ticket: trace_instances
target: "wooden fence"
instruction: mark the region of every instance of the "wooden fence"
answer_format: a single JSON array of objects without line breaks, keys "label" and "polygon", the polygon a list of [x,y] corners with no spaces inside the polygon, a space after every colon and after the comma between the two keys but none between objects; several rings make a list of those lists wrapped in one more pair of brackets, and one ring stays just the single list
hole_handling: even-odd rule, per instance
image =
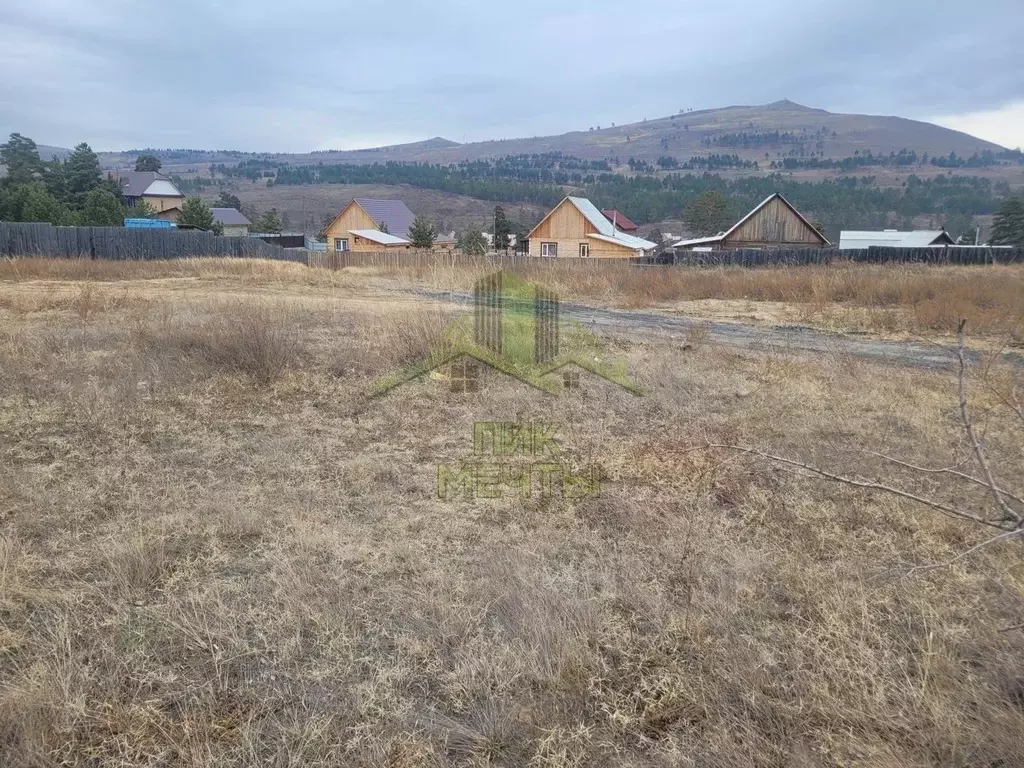
[{"label": "wooden fence", "polygon": [[1024,249],[979,247],[903,248],[872,247],[859,250],[820,249],[780,249],[669,253],[641,260],[558,258],[536,258],[513,253],[476,256],[447,251],[322,252],[283,248],[249,237],[218,237],[205,232],[109,227],[57,227],[44,223],[0,223],[0,257],[41,257],[74,259],[149,260],[208,257],[261,258],[292,261],[328,269],[352,267],[428,269],[469,266],[496,269],[530,265],[531,269],[569,265],[573,268],[602,268],[611,264],[644,266],[667,265],[698,267],[733,266],[752,268],[761,267],[819,265],[847,262],[875,263],[967,265],[1024,263]]},{"label": "wooden fence", "polygon": [[866,249],[750,249],[705,252],[681,251],[673,257],[661,258],[657,262],[687,266],[726,266],[759,267],[825,265],[841,262],[912,264],[969,265],[1024,263],[1024,248],[967,247],[903,248],[873,246]]},{"label": "wooden fence", "polygon": [[116,227],[57,227],[44,223],[0,223],[0,257],[40,257],[69,259],[152,260],[207,257],[258,258],[306,262],[305,252],[301,250],[292,251],[248,237],[219,237],[207,232],[155,229],[131,229]]}]

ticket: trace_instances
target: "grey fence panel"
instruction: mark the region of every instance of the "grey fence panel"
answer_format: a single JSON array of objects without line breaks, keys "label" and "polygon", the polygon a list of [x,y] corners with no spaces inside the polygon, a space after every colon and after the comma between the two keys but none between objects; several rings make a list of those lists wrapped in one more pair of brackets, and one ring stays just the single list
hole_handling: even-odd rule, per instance
[{"label": "grey fence panel", "polygon": [[920,264],[965,265],[1024,263],[1024,248],[958,247],[954,246],[939,248],[895,248],[874,246],[866,249],[746,249],[727,251],[710,251],[706,252],[682,251],[666,261],[682,266],[734,266],[754,268],[761,267],[825,265],[841,262],[884,264]]},{"label": "grey fence panel", "polygon": [[33,257],[118,260],[149,260],[212,257],[261,258],[307,263],[304,249],[289,250],[254,239],[242,237],[220,237],[203,232],[150,229],[129,229],[118,227],[55,227],[46,223],[16,223],[0,222],[0,257]]}]

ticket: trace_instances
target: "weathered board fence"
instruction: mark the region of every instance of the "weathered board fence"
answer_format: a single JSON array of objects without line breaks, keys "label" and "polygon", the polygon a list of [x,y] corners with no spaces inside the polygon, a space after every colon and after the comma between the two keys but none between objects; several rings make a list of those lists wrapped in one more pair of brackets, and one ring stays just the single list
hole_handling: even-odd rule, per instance
[{"label": "weathered board fence", "polygon": [[724,251],[681,251],[673,256],[659,257],[656,262],[686,266],[725,266],[756,267],[822,265],[844,262],[891,264],[975,265],[1017,263],[1024,262],[1024,248],[967,247],[946,247],[904,248],[872,246],[866,249],[747,249]]},{"label": "weathered board fence", "polygon": [[336,269],[341,269],[349,267],[382,268],[427,268],[469,266],[489,266],[526,260],[530,257],[509,257],[493,254],[486,256],[471,255],[457,252],[422,250],[390,250],[392,251],[369,252],[339,251],[309,252],[308,265]]},{"label": "weathered board fence", "polygon": [[46,223],[14,223],[0,222],[0,257],[39,257],[69,259],[150,260],[209,257],[258,258],[306,262],[305,251],[292,251],[248,237],[219,237],[207,232],[154,229],[133,229],[117,227],[55,227]]}]

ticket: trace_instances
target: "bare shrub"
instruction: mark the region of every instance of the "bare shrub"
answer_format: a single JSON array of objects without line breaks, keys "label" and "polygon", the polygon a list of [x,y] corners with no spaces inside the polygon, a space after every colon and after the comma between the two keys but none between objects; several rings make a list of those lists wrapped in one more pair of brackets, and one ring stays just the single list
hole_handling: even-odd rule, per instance
[{"label": "bare shrub", "polygon": [[455,318],[455,313],[428,307],[395,311],[385,311],[376,318],[367,337],[384,368],[411,365],[428,360],[444,347],[446,331]]},{"label": "bare shrub", "polygon": [[220,307],[214,315],[200,325],[184,325],[169,331],[153,340],[156,345],[168,344],[214,369],[248,376],[262,384],[269,384],[281,377],[286,371],[299,365],[303,355],[303,345],[296,314],[286,308],[265,303],[238,303]]}]

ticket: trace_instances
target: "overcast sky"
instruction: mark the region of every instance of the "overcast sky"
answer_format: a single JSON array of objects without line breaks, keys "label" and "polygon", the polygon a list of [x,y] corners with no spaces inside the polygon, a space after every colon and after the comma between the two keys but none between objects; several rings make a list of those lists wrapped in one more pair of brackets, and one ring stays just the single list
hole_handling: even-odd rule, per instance
[{"label": "overcast sky", "polygon": [[42,144],[69,146],[84,139],[97,149],[177,147],[280,151],[365,147],[441,136],[458,141],[540,135],[669,115],[679,110],[790,100],[832,111],[889,114],[936,121],[1009,146],[1024,146],[1024,2],[1017,0],[785,0],[770,3],[747,0],[518,0],[510,4],[475,0],[392,0],[388,3],[312,0],[181,0],[160,4],[123,0],[0,0],[0,132],[20,131]]}]

